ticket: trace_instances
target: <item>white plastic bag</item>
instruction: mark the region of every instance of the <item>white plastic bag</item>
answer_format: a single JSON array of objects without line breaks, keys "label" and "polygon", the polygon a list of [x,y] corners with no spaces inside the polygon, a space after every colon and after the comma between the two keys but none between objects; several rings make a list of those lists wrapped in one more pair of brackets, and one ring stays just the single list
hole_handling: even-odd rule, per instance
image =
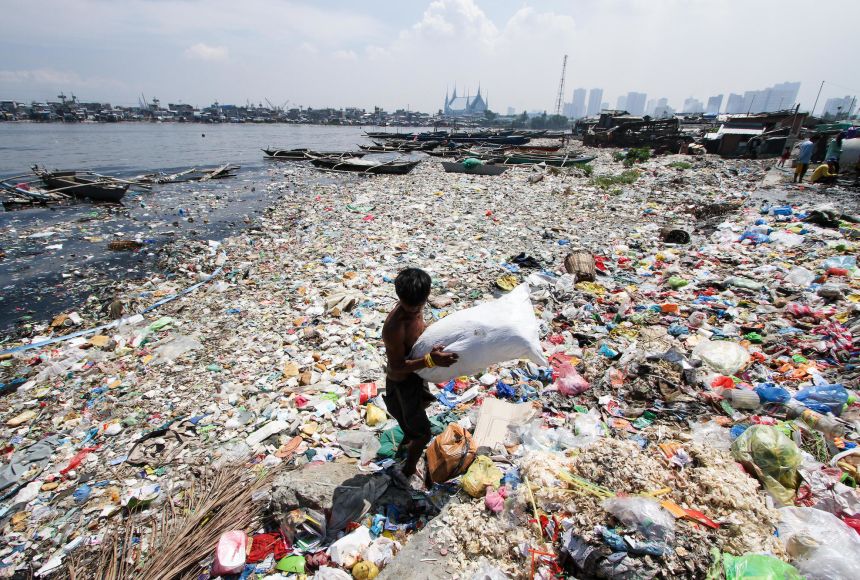
[{"label": "white plastic bag", "polygon": [[548,366],[540,345],[538,324],[529,296],[528,284],[521,284],[504,297],[449,315],[426,329],[414,346],[410,358],[421,358],[437,345],[443,345],[446,351],[459,353],[459,361],[450,367],[435,367],[418,371],[421,378],[434,383],[442,383],[458,376],[477,374],[493,364],[515,359],[526,358],[541,366]]},{"label": "white plastic bag", "polygon": [[860,536],[850,527],[832,514],[813,508],[784,507],[779,510],[780,520],[778,527],[778,534],[795,566],[810,580],[828,580],[856,578],[860,556]]},{"label": "white plastic bag", "polygon": [[737,343],[726,341],[714,341],[709,340],[702,341],[693,349],[693,355],[699,358],[716,371],[726,375],[732,375],[745,366],[749,361],[751,357],[747,350]]},{"label": "white plastic bag", "polygon": [[352,580],[352,576],[347,572],[338,568],[323,566],[321,566],[313,576],[314,580]]},{"label": "white plastic bag", "polygon": [[379,537],[364,550],[362,554],[363,559],[371,562],[380,568],[382,568],[390,563],[401,548],[401,544],[386,537]]},{"label": "white plastic bag", "polygon": [[511,577],[498,567],[494,565],[485,557],[481,557],[477,563],[477,567],[471,576],[471,580],[507,580]]},{"label": "white plastic bag", "polygon": [[331,559],[335,564],[349,568],[357,561],[362,551],[370,545],[372,541],[369,530],[366,526],[361,526],[354,531],[336,541],[329,547],[327,552]]}]

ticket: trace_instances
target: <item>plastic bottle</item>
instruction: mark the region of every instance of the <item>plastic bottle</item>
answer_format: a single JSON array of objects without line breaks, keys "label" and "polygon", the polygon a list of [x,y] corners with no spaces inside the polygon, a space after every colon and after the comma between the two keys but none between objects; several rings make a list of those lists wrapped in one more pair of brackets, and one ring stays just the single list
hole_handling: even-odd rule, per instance
[{"label": "plastic bottle", "polygon": [[808,426],[830,437],[841,437],[845,435],[846,431],[845,426],[831,416],[822,414],[807,408],[797,400],[793,400],[788,403],[787,407],[790,417],[799,419]]},{"label": "plastic bottle", "polygon": [[752,410],[757,408],[761,405],[759,396],[756,392],[748,389],[738,388],[733,388],[725,389],[720,390],[721,396],[729,402],[733,408],[740,410]]}]

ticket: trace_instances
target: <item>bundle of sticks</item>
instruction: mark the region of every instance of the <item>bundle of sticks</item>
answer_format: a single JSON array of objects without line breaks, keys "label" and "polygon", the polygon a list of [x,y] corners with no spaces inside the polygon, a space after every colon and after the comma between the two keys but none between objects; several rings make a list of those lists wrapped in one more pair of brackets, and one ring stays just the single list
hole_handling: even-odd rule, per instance
[{"label": "bundle of sticks", "polygon": [[[104,538],[95,566],[97,570],[96,577],[105,580],[119,580],[133,577],[142,580],[195,579],[199,572],[199,562],[212,553],[222,533],[232,530],[246,529],[261,520],[266,503],[255,500],[255,494],[270,484],[278,468],[248,478],[250,467],[240,462],[233,466],[206,473],[187,488],[172,496],[165,501],[158,516],[147,517],[142,514],[131,513]],[[67,576],[71,578],[80,577],[80,570],[84,569],[81,556],[68,561]]]}]

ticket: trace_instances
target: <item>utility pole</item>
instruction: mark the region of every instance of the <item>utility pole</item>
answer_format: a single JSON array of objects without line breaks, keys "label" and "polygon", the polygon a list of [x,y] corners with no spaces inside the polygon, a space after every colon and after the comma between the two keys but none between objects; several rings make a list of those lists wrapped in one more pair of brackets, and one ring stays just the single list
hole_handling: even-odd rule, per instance
[{"label": "utility pole", "polygon": [[820,87],[817,95],[812,109],[810,112],[810,116],[811,118],[814,114],[815,109],[821,93],[825,81],[821,81]]},{"label": "utility pole", "polygon": [[565,54],[563,60],[563,64],[556,103],[556,115],[559,116],[561,115],[562,111],[564,96],[564,91],[566,71],[566,64],[569,55]]}]

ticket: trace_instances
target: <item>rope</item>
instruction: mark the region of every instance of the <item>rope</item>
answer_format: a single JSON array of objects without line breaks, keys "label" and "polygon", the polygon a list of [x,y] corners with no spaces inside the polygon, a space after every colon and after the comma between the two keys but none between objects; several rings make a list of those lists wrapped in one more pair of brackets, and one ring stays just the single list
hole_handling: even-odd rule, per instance
[{"label": "rope", "polygon": [[[119,326],[123,323],[128,321],[130,317],[113,321],[109,323],[97,327],[50,339],[43,341],[20,346],[0,352],[0,356],[12,354],[61,342],[74,338],[91,334],[107,329]],[[138,314],[145,314],[159,307],[193,291],[210,281],[223,271],[223,266],[220,266],[209,276],[204,280],[193,285],[177,293],[164,298],[151,305]]]}]

